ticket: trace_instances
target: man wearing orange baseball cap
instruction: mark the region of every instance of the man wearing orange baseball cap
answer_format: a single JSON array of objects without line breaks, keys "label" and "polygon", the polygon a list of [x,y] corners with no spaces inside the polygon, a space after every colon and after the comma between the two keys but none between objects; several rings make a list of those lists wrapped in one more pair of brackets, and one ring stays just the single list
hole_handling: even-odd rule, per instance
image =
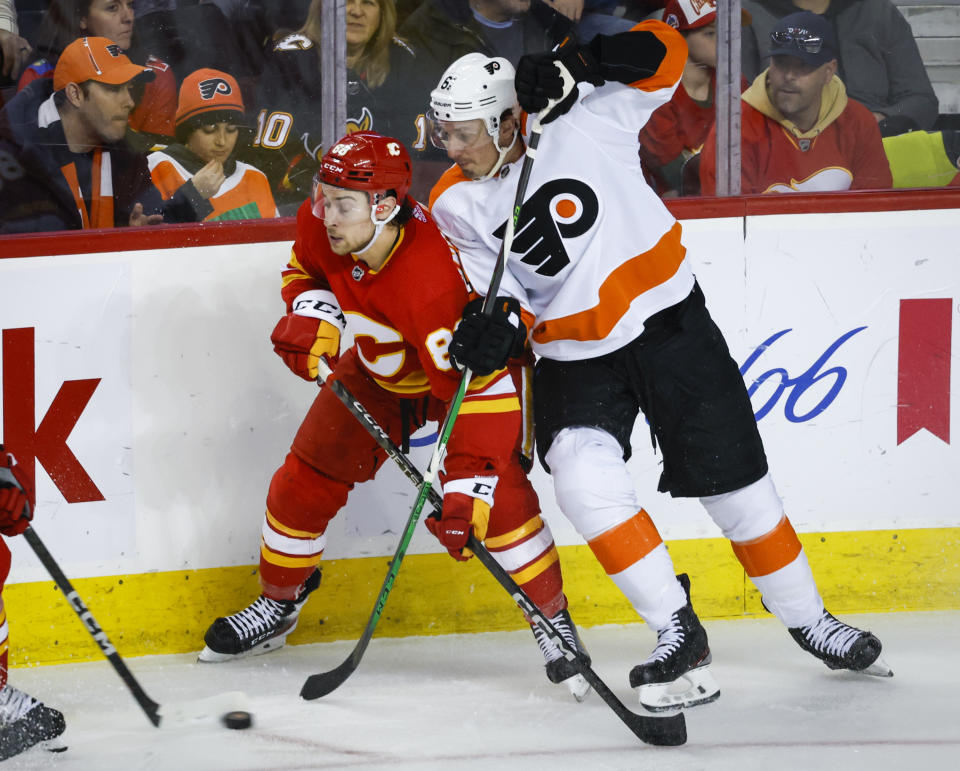
[{"label": "man wearing orange baseball cap", "polygon": [[67,45],[59,59],[52,79],[38,79],[19,92],[0,112],[0,157],[6,152],[0,196],[0,232],[27,232],[157,224],[164,220],[162,198],[152,182],[144,155],[133,152],[124,142],[129,115],[135,105],[132,89],[137,81],[154,78],[152,69],[132,63],[113,41],[100,37],[81,37]]}]

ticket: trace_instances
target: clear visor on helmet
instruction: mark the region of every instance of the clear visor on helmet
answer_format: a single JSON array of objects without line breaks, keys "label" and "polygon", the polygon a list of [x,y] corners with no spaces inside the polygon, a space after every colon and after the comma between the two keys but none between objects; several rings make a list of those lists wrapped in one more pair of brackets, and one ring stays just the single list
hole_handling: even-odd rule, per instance
[{"label": "clear visor on helmet", "polygon": [[349,225],[372,220],[372,207],[369,193],[362,191],[353,191],[324,184],[316,174],[313,179],[312,194],[312,214],[318,219],[341,225]]},{"label": "clear visor on helmet", "polygon": [[464,121],[448,121],[438,119],[431,110],[428,116],[428,125],[432,144],[437,148],[448,151],[478,146],[491,139],[484,122],[481,118]]}]

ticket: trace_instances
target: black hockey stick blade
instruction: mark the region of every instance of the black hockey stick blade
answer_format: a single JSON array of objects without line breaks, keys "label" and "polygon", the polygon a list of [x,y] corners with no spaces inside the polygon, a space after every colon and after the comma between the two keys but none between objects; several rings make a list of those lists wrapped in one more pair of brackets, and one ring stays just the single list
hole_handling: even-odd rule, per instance
[{"label": "black hockey stick blade", "polygon": [[678,746],[684,744],[687,738],[684,714],[680,713],[658,717],[638,714],[628,709],[596,673],[588,663],[573,650],[517,584],[471,533],[468,539],[467,546],[500,584],[508,591],[521,609],[561,650],[566,658],[572,662],[579,672],[594,690],[634,734],[645,743],[658,746]]},{"label": "black hockey stick blade", "polygon": [[358,654],[356,649],[350,656],[334,669],[326,672],[310,675],[303,684],[300,695],[304,700],[313,700],[327,695],[344,683],[356,669],[359,663],[362,653]]},{"label": "black hockey stick blade", "polygon": [[408,521],[377,598],[372,612],[363,633],[349,656],[334,669],[308,676],[301,689],[300,696],[306,700],[313,700],[327,695],[344,683],[357,668],[372,637],[410,541],[418,518],[412,516]]}]

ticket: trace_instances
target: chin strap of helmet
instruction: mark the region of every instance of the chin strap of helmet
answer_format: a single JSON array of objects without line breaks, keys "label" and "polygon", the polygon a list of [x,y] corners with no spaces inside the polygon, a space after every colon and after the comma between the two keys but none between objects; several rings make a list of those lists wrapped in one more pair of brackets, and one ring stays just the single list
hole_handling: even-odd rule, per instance
[{"label": "chin strap of helmet", "polygon": [[374,226],[374,232],[368,243],[361,249],[353,252],[354,255],[361,255],[368,251],[377,240],[385,227],[389,223],[399,214],[401,206],[400,202],[396,205],[391,213],[383,220],[378,220],[376,216],[379,202],[384,194],[380,193],[371,194],[370,218]]},{"label": "chin strap of helmet", "polygon": [[496,137],[491,137],[497,147],[499,154],[499,158],[488,173],[480,177],[475,181],[482,181],[493,177],[501,168],[508,154],[516,144],[519,136],[519,129],[514,129],[513,138],[510,144],[505,148],[500,148],[496,143]]}]

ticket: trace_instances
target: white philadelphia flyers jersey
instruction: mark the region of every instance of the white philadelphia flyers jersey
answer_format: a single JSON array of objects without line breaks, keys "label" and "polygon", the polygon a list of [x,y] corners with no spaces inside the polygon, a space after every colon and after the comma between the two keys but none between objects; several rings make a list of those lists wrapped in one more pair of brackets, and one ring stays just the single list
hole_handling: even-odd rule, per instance
[{"label": "white philadelphia flyers jersey", "polygon": [[[681,74],[686,51],[682,42],[677,56],[672,49],[655,75],[629,85],[610,81],[597,88],[580,83],[581,98],[567,114],[544,127],[499,293],[514,296],[536,317],[531,337],[535,353],[560,361],[597,357],[624,346],[641,334],[645,318],[686,298],[695,281],[680,241],[681,227],[643,179],[638,154],[637,132],[656,108],[670,100]],[[446,172],[431,194],[431,211],[437,224],[458,249],[465,272],[476,291],[486,291],[514,200],[522,159],[487,181],[471,181],[455,166]]]}]

